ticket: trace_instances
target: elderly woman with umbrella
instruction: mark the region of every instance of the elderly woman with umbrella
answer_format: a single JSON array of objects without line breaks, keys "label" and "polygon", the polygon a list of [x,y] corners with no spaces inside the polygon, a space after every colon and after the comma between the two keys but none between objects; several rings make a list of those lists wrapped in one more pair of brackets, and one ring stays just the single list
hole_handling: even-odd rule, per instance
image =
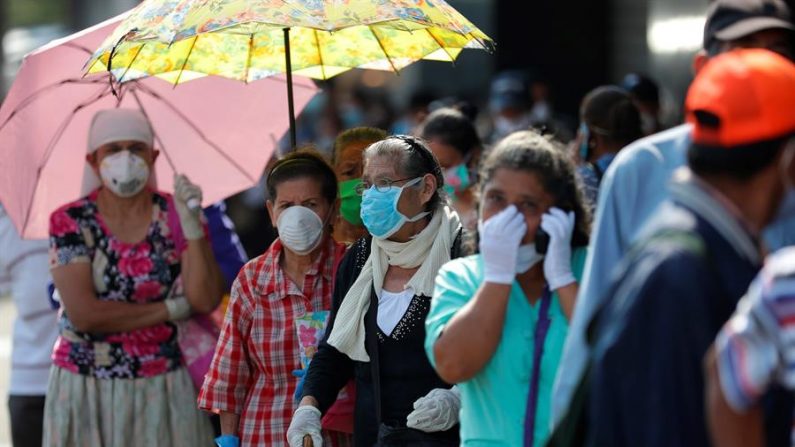
[{"label": "elderly woman with umbrella", "polygon": [[[152,186],[154,164],[160,153],[153,149],[153,132],[142,112],[126,109],[103,110],[94,116],[88,137],[87,173],[98,177],[102,185],[83,198],[58,208],[50,217],[51,272],[64,308],[61,318],[61,333],[54,348],[53,363],[45,412],[45,446],[129,446],[152,445],[189,446],[210,445],[213,433],[208,419],[195,407],[195,388],[184,365],[177,341],[175,321],[189,317],[192,312],[207,313],[216,307],[222,294],[222,278],[206,238],[200,210],[187,204],[193,199],[201,199],[201,190],[182,175],[175,178],[175,196],[156,191]],[[174,294],[180,281],[185,294]]]}]

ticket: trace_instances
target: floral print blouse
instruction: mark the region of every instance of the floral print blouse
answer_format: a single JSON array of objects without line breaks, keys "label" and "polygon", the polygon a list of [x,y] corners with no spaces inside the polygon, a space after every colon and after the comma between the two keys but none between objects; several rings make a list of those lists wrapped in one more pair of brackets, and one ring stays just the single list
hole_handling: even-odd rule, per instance
[{"label": "floral print blouse", "polygon": [[[95,291],[98,300],[137,303],[157,302],[165,299],[179,274],[181,255],[187,246],[175,211],[172,197],[164,193],[153,192],[153,218],[145,238],[137,243],[126,243],[118,240],[110,233],[98,211],[96,190],[86,197],[66,205],[55,211],[50,218],[50,267],[54,268],[74,263],[90,263]],[[101,379],[150,377],[172,371],[182,366],[182,358],[177,342],[176,326],[169,322],[127,332],[113,333],[87,333],[76,331],[64,309],[60,318],[60,335],[54,348],[53,364],[72,372]]]}]

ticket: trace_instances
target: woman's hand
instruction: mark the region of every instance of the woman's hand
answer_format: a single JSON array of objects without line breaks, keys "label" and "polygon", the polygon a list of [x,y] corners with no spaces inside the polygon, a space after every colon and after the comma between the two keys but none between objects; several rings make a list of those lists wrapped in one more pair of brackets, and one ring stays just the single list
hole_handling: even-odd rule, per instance
[{"label": "woman's hand", "polygon": [[289,447],[303,447],[305,436],[309,435],[312,439],[314,447],[322,447],[323,441],[321,434],[321,413],[319,409],[310,405],[303,405],[298,408],[294,414],[287,432],[287,438]]},{"label": "woman's hand", "polygon": [[545,278],[551,291],[556,291],[565,317],[570,321],[572,317],[578,292],[578,285],[571,269],[571,240],[576,220],[574,212],[566,212],[553,206],[548,213],[542,216],[541,228],[550,235],[550,241],[543,265]]},{"label": "woman's hand", "polygon": [[513,204],[506,208],[479,225],[480,240],[479,246],[484,262],[484,281],[496,284],[512,284],[517,272],[518,250],[527,228],[524,218],[517,210]]},{"label": "woman's hand", "polygon": [[204,232],[201,220],[201,208],[202,192],[199,186],[192,183],[186,176],[175,174],[174,181],[174,201],[184,235],[187,240],[194,240],[204,238]]},{"label": "woman's hand", "polygon": [[555,291],[576,281],[571,269],[571,240],[575,223],[575,215],[573,211],[565,212],[558,208],[554,207],[541,217],[541,228],[550,235],[550,240],[543,266],[545,277],[551,291]]},{"label": "woman's hand", "polygon": [[459,412],[461,405],[460,394],[455,386],[450,389],[444,389],[440,388],[431,390],[427,395],[415,401],[413,405],[414,411],[407,416],[407,427],[426,432],[436,432],[449,430],[458,423],[459,417]]}]

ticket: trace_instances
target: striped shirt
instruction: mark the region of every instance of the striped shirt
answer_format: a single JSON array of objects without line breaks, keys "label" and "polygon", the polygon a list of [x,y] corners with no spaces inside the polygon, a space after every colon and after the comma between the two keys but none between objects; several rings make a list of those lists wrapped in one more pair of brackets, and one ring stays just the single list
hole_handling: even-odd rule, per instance
[{"label": "striped shirt", "polygon": [[719,333],[716,343],[720,384],[727,402],[735,411],[744,412],[757,403],[772,384],[778,384],[790,390],[795,390],[795,246],[780,250],[769,257],[765,266],[751,285],[748,292],[739,303],[736,312]]}]

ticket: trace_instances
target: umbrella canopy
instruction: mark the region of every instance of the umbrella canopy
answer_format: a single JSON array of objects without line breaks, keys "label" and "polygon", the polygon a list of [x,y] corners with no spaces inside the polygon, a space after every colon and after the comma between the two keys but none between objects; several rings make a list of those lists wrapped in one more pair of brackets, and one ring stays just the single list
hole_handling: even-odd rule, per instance
[{"label": "umbrella canopy", "polygon": [[[420,59],[453,62],[464,48],[491,49],[492,40],[443,0],[177,0],[145,0],[130,15],[99,48],[88,63],[88,73],[100,72],[111,69],[121,82],[145,76],[157,76],[175,84],[206,75],[217,75],[248,82],[287,72],[318,79],[326,79],[353,68],[359,68],[397,71]],[[291,70],[285,65],[286,44],[289,44]],[[290,28],[289,43],[284,40],[283,28]]]},{"label": "umbrella canopy", "polygon": [[[174,171],[185,174],[203,188],[205,204],[219,200],[256,184],[275,148],[275,143],[288,128],[287,99],[284,79],[274,78],[250,86],[224,78],[208,77],[177,89],[160,79],[150,78],[127,83],[113,94],[109,74],[81,77],[84,64],[91,52],[120,24],[122,16],[55,42],[26,56],[0,112],[0,200],[20,233],[27,238],[47,237],[49,215],[56,207],[80,197],[84,182],[93,180],[84,177],[88,130],[93,115],[99,110],[117,107],[140,109],[148,116],[155,133],[155,145],[162,153],[155,170],[159,189],[171,191]],[[295,102],[300,110],[318,90],[310,80],[296,83]]]}]

